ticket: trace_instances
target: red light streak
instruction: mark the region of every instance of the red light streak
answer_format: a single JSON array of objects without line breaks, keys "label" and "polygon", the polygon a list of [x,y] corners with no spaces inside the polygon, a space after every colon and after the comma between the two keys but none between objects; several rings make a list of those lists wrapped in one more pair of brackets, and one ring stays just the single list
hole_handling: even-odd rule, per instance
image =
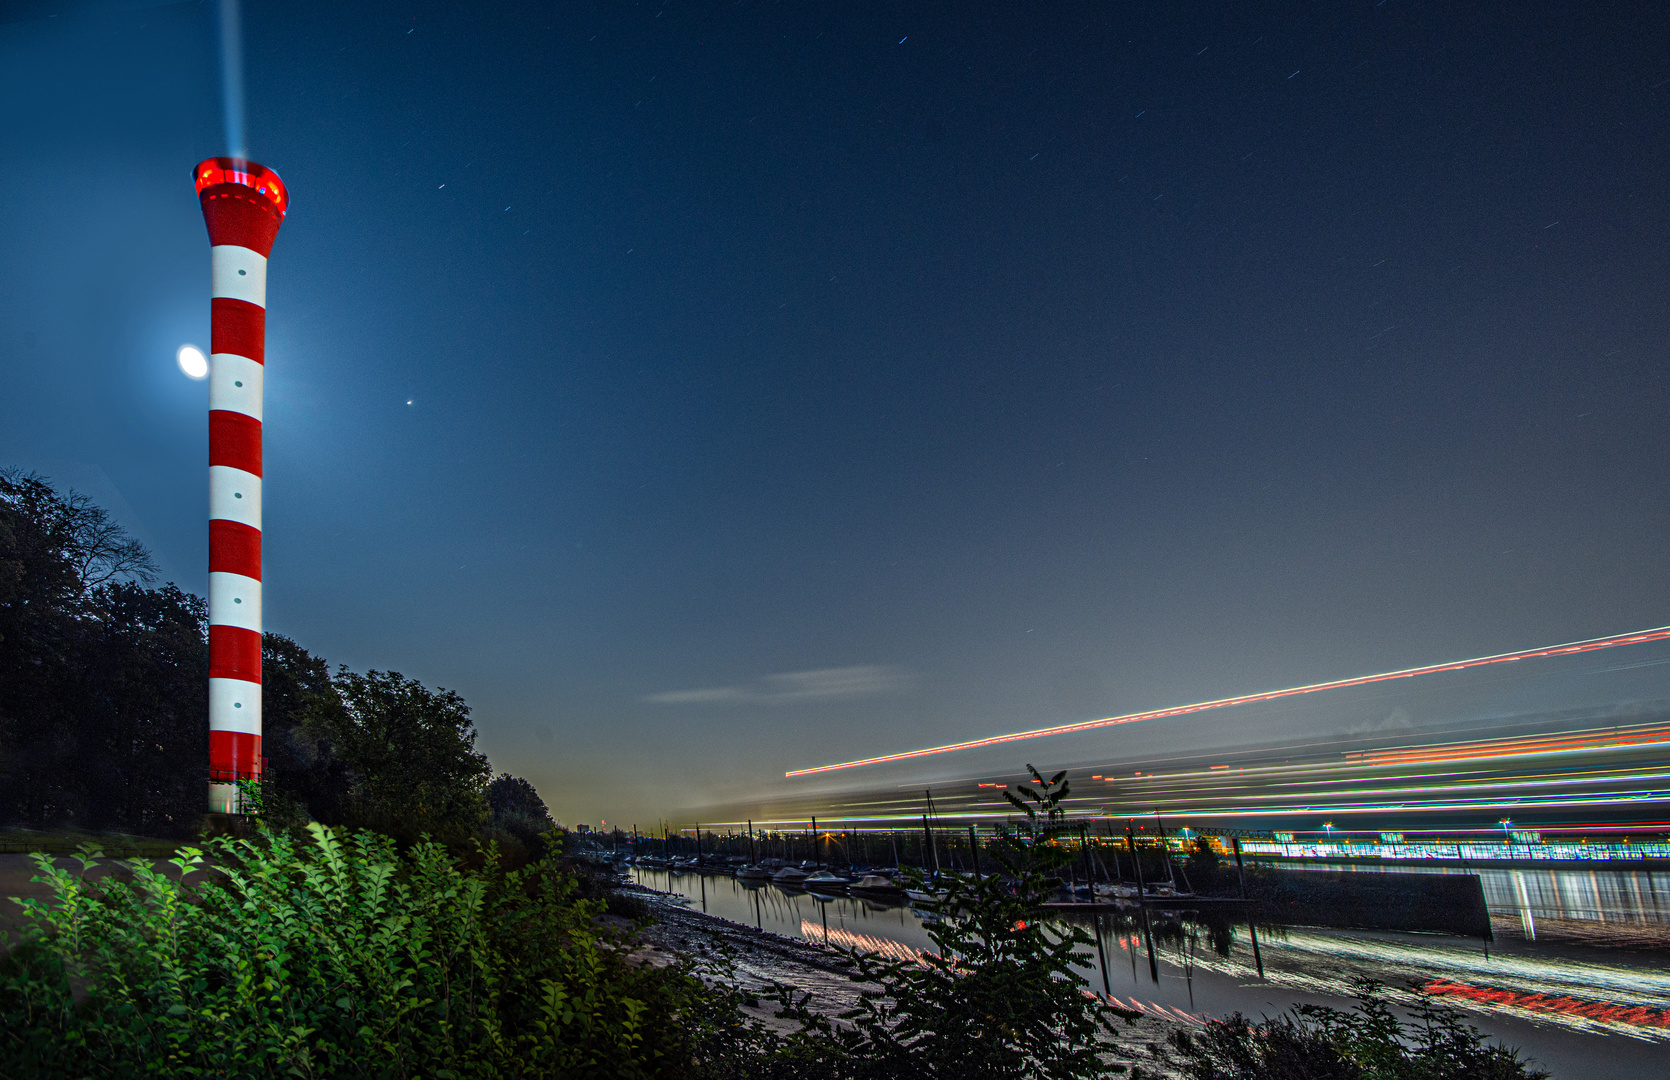
[{"label": "red light streak", "polygon": [[1441,980],[1433,980],[1424,985],[1424,990],[1432,994],[1463,998],[1483,1004],[1497,1005],[1599,1021],[1670,1030],[1670,1011],[1661,1012],[1643,1006],[1629,1007],[1603,1002],[1587,1002],[1576,998],[1484,988]]},{"label": "red light streak", "polygon": [[790,778],[913,759],[964,750],[975,749],[1055,735],[1068,734],[1154,719],[1160,719],[1247,704],[1252,704],[1320,692],[1533,659],[1577,655],[1621,646],[1670,640],[1670,626],[1632,633],[1586,640],[1558,645],[1317,683],[1075,723],[982,738],[915,750],[789,771],[784,776]]}]

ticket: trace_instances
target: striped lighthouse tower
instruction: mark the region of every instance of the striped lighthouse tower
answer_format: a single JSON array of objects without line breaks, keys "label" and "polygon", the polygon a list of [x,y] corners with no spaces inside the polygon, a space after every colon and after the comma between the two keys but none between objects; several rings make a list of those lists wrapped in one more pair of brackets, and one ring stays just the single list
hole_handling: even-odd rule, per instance
[{"label": "striped lighthouse tower", "polygon": [[236,813],[243,811],[237,782],[259,779],[263,770],[261,708],[261,643],[262,413],[267,259],[287,209],[287,193],[278,176],[261,165],[235,158],[214,158],[197,165],[194,177],[211,243],[211,328],[209,442],[210,531],[209,554],[209,703],[210,754],[209,799],[211,812]]}]

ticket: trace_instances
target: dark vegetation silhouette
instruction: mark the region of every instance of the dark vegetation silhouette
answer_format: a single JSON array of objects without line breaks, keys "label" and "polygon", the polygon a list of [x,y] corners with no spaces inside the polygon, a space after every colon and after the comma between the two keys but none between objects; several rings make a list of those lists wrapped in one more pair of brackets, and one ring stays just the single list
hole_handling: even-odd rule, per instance
[{"label": "dark vegetation silhouette", "polygon": [[527,780],[502,772],[488,785],[486,794],[491,821],[495,826],[524,843],[531,844],[551,830],[554,824],[542,799]]},{"label": "dark vegetation silhouette", "polygon": [[1351,1011],[1299,1004],[1291,1012],[1254,1023],[1238,1013],[1198,1031],[1179,1030],[1170,1037],[1175,1062],[1188,1080],[1542,1080],[1549,1074],[1530,1068],[1513,1049],[1492,1043],[1457,1012],[1415,989],[1411,1020],[1402,1020],[1394,1013],[1383,985],[1363,979],[1356,987],[1357,1006]]},{"label": "dark vegetation silhouette", "polygon": [[[204,601],[170,584],[153,588],[156,568],[148,552],[94,503],[75,492],[61,493],[40,475],[0,471],[0,826],[121,832],[177,839],[196,835],[202,823],[207,777],[207,613]],[[501,777],[516,794],[490,801],[491,766],[477,750],[468,706],[456,693],[428,688],[395,672],[336,670],[289,638],[269,633],[263,637],[263,749],[269,763],[261,794],[266,819],[280,827],[312,821],[378,831],[408,844],[426,834],[456,845],[485,830],[510,846],[525,846],[549,827],[549,817],[531,785]]]}]

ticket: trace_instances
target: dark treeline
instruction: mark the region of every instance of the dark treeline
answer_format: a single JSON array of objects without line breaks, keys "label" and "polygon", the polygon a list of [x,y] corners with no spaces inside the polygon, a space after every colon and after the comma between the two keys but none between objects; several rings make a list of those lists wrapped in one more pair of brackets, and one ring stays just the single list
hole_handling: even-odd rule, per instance
[{"label": "dark treeline", "polygon": [[[153,588],[156,568],[148,552],[87,497],[58,491],[44,477],[0,471],[0,824],[36,828],[73,828],[164,836],[193,836],[201,826],[207,793],[207,610],[205,601],[170,584]],[[544,804],[528,782],[505,774],[495,779],[486,757],[477,751],[469,706],[454,692],[430,689],[395,672],[336,670],[289,638],[267,633],[263,640],[263,749],[269,765],[262,791],[266,818],[280,826],[311,821],[376,830],[406,840],[426,833],[453,843],[484,831],[527,842],[551,826]]]}]

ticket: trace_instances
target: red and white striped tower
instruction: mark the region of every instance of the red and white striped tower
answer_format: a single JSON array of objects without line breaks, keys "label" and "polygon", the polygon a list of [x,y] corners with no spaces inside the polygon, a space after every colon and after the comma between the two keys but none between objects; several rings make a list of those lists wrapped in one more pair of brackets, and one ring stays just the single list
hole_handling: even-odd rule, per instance
[{"label": "red and white striped tower", "polygon": [[211,243],[211,328],[209,442],[210,501],[209,590],[210,811],[241,813],[238,781],[259,779],[263,770],[261,739],[261,643],[262,413],[267,259],[287,209],[287,193],[278,176],[261,165],[233,158],[212,158],[196,166],[194,177]]}]

